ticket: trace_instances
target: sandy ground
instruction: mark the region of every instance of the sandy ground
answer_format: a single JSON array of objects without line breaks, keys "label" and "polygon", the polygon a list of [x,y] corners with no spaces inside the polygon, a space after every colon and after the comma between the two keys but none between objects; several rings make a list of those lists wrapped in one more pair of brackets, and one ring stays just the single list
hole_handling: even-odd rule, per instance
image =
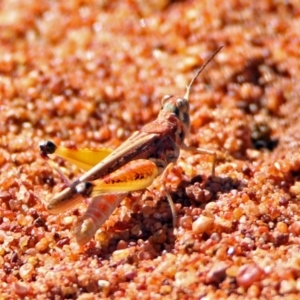
[{"label": "sandy ground", "polygon": [[[38,0],[22,1],[2,0],[0,4],[0,272],[0,299],[300,299],[300,207],[299,103],[300,4],[296,1],[199,1],[116,1],[62,1]],[[159,178],[148,190],[127,196],[89,243],[79,248],[72,232],[73,226],[86,210],[86,201],[62,214],[50,215],[43,205],[66,186],[61,178],[40,155],[38,144],[48,139],[60,145],[95,148],[104,146],[115,149],[135,131],[156,118],[161,106],[161,98],[168,93],[183,96],[187,85],[197,70],[219,46],[223,48],[196,81],[190,99],[191,132],[186,144],[217,151],[216,178],[211,177],[211,157],[183,151],[180,158],[166,179],[166,185],[175,203],[177,215],[177,236],[173,234],[171,210],[160,188]],[[55,159],[69,180],[74,180],[83,172],[63,159]]]}]

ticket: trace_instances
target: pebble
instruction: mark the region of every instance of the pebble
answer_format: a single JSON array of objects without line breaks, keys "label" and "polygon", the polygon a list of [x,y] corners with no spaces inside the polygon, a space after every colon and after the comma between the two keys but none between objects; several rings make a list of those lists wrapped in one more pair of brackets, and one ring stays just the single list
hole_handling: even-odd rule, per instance
[{"label": "pebble", "polygon": [[201,214],[197,220],[193,222],[192,227],[193,232],[197,233],[198,234],[202,234],[206,232],[208,232],[212,230],[214,226],[214,219],[210,217],[207,217]]}]

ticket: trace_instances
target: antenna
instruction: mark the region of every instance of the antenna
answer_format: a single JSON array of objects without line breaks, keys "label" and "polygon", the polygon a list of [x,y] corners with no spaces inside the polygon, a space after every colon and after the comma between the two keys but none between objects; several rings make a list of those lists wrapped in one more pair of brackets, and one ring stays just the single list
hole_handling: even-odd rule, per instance
[{"label": "antenna", "polygon": [[224,46],[220,46],[212,55],[200,68],[196,73],[192,79],[187,87],[187,89],[184,98],[188,100],[190,95],[191,89],[195,81],[199,75],[205,68],[216,55],[223,47]]}]

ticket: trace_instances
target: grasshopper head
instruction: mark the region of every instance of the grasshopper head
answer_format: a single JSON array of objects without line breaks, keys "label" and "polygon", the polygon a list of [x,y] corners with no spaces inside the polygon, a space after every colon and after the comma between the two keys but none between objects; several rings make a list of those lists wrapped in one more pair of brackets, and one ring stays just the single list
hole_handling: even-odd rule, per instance
[{"label": "grasshopper head", "polygon": [[181,97],[169,95],[165,95],[162,100],[162,104],[161,113],[163,114],[167,113],[171,113],[175,115],[181,125],[182,126],[179,126],[183,128],[183,132],[178,132],[181,136],[182,141],[186,135],[187,136],[189,132],[190,128],[189,106],[189,104],[188,99]]},{"label": "grasshopper head", "polygon": [[183,142],[184,138],[188,135],[190,128],[189,105],[189,98],[192,87],[195,81],[199,75],[207,65],[222,48],[222,45],[215,52],[204,64],[196,73],[192,79],[187,87],[184,97],[180,97],[169,95],[164,96],[162,100],[162,106],[160,114],[161,118],[171,113],[178,121],[178,127],[175,134],[175,139],[181,143]]}]

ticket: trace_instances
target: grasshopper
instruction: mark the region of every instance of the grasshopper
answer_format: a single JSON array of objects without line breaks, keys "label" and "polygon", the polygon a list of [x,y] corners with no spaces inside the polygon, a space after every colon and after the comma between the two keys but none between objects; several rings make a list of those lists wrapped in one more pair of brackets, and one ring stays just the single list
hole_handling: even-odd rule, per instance
[{"label": "grasshopper", "polygon": [[[81,148],[69,148],[61,146],[56,146],[52,141],[44,141],[39,144],[41,155],[48,160],[50,154],[55,154],[75,164],[86,172],[71,184],[52,160],[48,161],[58,171],[68,187],[53,197],[46,207],[50,213],[60,213],[72,208],[84,198],[92,198],[86,212],[77,222],[73,230],[78,244],[83,245],[90,241],[96,232],[128,193],[145,189],[150,186],[157,176],[161,175],[163,186],[167,174],[179,157],[181,149],[202,154],[207,154],[213,156],[212,167],[212,176],[214,176],[215,168],[216,152],[200,148],[189,147],[183,142],[190,132],[189,101],[190,93],[195,80],[207,65],[222,48],[221,46],[196,73],[187,87],[184,97],[169,95],[164,96],[162,100],[162,106],[157,119],[143,126],[140,130],[133,133],[126,141],[113,151],[106,148],[93,149]],[[167,199],[170,205],[173,217],[173,225],[175,230],[176,222],[176,211],[170,195],[166,192]]]}]

